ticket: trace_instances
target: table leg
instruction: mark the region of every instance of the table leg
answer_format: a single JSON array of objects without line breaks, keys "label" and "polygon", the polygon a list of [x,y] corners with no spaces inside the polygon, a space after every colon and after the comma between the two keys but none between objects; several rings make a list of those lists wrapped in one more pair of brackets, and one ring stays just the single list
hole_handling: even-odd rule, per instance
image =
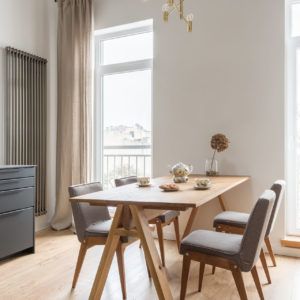
[{"label": "table leg", "polygon": [[[186,237],[191,231],[194,220],[197,214],[198,208],[193,208],[190,214],[189,220],[188,221],[182,238]],[[218,197],[219,203],[223,211],[226,211],[226,208],[224,204],[224,201],[221,195],[219,196]]]},{"label": "table leg", "polygon": [[225,208],[224,200],[221,194],[220,196],[218,196],[219,203],[221,207],[222,210],[225,211],[226,211],[226,206]]},{"label": "table leg", "polygon": [[198,208],[196,207],[197,208],[193,208],[190,214],[190,216],[188,221],[182,238],[185,238],[191,231],[194,220],[197,214]]},{"label": "table leg", "polygon": [[149,228],[147,219],[142,208],[130,204],[130,208],[134,222],[138,232],[146,258],[148,266],[154,282],[157,293],[160,300],[169,300],[173,299],[168,281],[166,275],[165,270],[162,265],[162,263],[156,248],[151,232]]},{"label": "table leg", "polygon": [[121,223],[121,219],[123,210],[123,205],[118,205],[115,213],[110,232],[107,239],[99,266],[96,275],[90,295],[88,300],[100,300],[105,284],[110,268],[113,258],[120,240],[120,235],[115,234],[114,230],[118,228]]}]

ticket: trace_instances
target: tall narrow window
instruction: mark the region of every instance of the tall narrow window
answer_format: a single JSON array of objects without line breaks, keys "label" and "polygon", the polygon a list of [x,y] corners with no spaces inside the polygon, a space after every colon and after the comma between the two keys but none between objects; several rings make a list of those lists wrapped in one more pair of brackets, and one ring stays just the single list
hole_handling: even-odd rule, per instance
[{"label": "tall narrow window", "polygon": [[287,100],[287,166],[287,179],[288,183],[287,188],[287,233],[291,235],[300,235],[300,1],[288,0],[287,5],[287,30],[286,34],[287,48]]},{"label": "tall narrow window", "polygon": [[95,64],[96,68],[95,93],[95,125],[94,178],[102,181],[105,188],[111,187],[115,178],[135,175],[140,176],[150,176],[152,167],[151,158],[152,128],[152,71],[153,49],[153,37],[152,20],[148,20],[131,24],[105,29],[95,33]]}]

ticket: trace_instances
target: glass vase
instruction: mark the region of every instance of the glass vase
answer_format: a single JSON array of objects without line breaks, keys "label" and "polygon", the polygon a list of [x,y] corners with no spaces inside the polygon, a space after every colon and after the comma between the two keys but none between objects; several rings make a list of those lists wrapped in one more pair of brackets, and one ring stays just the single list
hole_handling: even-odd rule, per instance
[{"label": "glass vase", "polygon": [[218,168],[218,164],[217,160],[213,159],[214,160],[210,159],[206,159],[205,166],[205,170],[206,176],[217,176],[219,175]]}]

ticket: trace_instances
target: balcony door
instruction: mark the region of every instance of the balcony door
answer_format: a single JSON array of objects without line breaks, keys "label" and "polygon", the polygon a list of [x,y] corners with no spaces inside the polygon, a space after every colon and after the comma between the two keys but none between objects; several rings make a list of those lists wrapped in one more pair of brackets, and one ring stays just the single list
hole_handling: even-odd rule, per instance
[{"label": "balcony door", "polygon": [[102,181],[105,189],[113,187],[114,179],[127,176],[151,176],[152,166],[151,154],[152,134],[152,71],[153,49],[153,38],[152,21],[146,21],[140,22],[106,29],[96,32],[95,40],[96,52],[95,68],[96,72],[95,89],[95,122],[94,139],[95,143],[94,160],[94,178]]}]

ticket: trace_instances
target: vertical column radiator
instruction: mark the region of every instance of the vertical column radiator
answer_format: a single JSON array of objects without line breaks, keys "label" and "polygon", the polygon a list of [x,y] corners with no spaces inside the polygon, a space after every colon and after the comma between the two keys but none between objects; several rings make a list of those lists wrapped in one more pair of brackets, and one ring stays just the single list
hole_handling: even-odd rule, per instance
[{"label": "vertical column radiator", "polygon": [[17,165],[37,165],[36,184],[36,192],[35,215],[41,215],[46,214],[45,184],[46,178],[46,137],[47,133],[46,120],[47,96],[47,60],[36,56],[10,47],[6,47],[6,52],[6,114],[6,163]]}]

